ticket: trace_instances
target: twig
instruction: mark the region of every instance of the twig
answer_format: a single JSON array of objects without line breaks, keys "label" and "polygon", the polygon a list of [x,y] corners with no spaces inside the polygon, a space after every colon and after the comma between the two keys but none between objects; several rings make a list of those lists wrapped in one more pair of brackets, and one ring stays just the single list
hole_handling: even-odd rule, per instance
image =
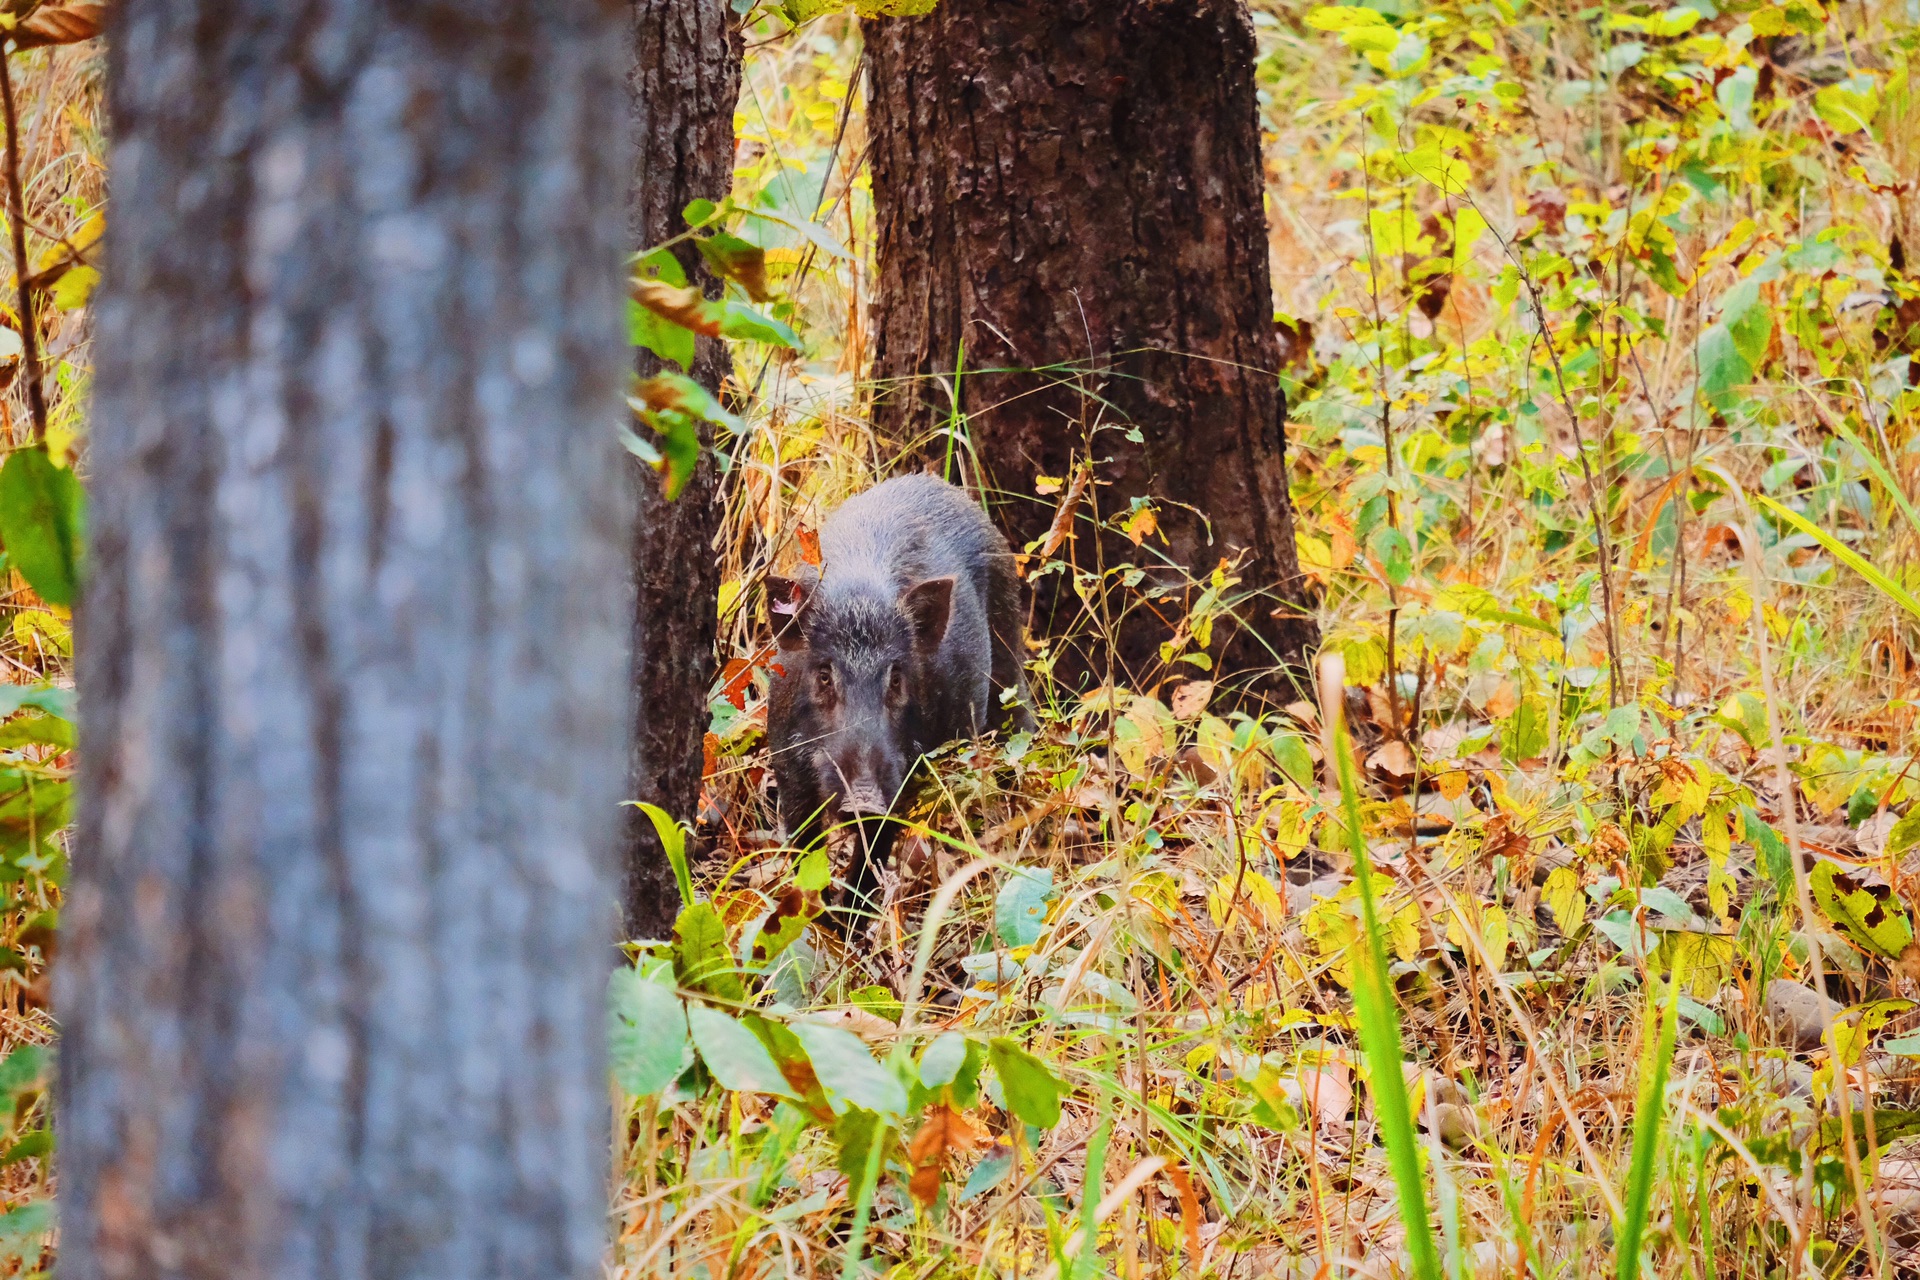
[{"label": "twig", "polygon": [[15,261],[20,333],[22,339],[27,401],[33,424],[33,442],[40,445],[45,440],[48,416],[41,370],[38,335],[29,272],[25,228],[24,193],[21,179],[17,113],[10,71],[10,54],[0,48],[0,109],[3,113],[6,133],[5,168],[12,249]]}]

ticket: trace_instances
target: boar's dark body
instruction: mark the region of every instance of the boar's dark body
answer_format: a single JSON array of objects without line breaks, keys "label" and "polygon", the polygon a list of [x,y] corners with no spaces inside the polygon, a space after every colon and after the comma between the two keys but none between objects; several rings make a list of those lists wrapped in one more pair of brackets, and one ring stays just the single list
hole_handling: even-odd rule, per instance
[{"label": "boar's dark body", "polygon": [[817,842],[829,825],[857,819],[862,838],[846,883],[852,907],[871,909],[878,871],[891,851],[897,828],[887,816],[920,756],[950,741],[973,736],[999,723],[1003,690],[1018,691],[1011,715],[1017,723],[1031,724],[1021,657],[1023,648],[1018,583],[1007,542],[963,491],[928,474],[893,479],[851,499],[831,514],[820,530],[821,566],[807,577],[769,579],[768,600],[780,651],[770,692],[768,728],[781,817],[791,843],[804,847]]}]

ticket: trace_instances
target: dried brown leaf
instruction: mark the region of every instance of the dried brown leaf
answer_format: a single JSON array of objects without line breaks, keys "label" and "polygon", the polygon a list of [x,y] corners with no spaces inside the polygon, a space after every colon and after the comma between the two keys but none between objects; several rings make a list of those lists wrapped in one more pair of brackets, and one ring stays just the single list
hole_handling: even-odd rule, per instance
[{"label": "dried brown leaf", "polygon": [[108,5],[98,0],[80,0],[78,2],[57,7],[42,7],[18,23],[11,33],[16,49],[25,50],[47,46],[77,43],[100,35],[106,23]]}]

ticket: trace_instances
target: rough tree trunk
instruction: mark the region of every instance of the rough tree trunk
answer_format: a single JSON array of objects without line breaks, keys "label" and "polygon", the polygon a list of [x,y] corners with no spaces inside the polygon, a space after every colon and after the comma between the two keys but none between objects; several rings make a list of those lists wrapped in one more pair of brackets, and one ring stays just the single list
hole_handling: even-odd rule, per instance
[{"label": "rough tree trunk", "polygon": [[120,6],[110,54],[114,204],[94,403],[90,575],[81,616],[82,806],[58,973],[63,1277],[487,1278],[600,1276],[608,1143],[603,1006],[617,895],[613,853],[627,727],[624,549],[632,516],[614,432],[628,358],[621,340],[621,27],[609,0],[183,0]]},{"label": "rough tree trunk", "polygon": [[[1214,651],[1222,670],[1257,679],[1280,663],[1298,664],[1317,633],[1303,609],[1289,500],[1255,98],[1253,33],[1244,0],[945,0],[926,18],[868,22],[871,158],[878,229],[875,376],[885,388],[875,419],[938,467],[946,465],[953,371],[1066,367],[1047,374],[964,372],[958,384],[972,446],[1017,548],[1046,534],[1059,498],[1036,495],[1037,476],[1069,477],[1095,422],[1139,430],[1138,444],[1109,429],[1093,437],[1099,515],[1125,516],[1134,497],[1159,497],[1159,537],[1143,550],[1112,534],[1097,549],[1085,526],[1068,551],[1082,568],[1164,558],[1202,579],[1224,558],[1240,554],[1247,629],[1221,628]],[[1081,636],[1059,669],[1071,679],[1100,678],[1107,659],[1064,576],[1038,581],[1035,631]],[[1123,679],[1151,680],[1185,594],[1134,611],[1119,628]]]},{"label": "rough tree trunk", "polygon": [[[678,499],[665,501],[659,476],[635,459],[629,465],[640,511],[631,549],[637,602],[633,635],[633,678],[640,720],[633,739],[629,789],[633,798],[656,804],[678,819],[694,820],[701,790],[708,693],[713,679],[719,569],[714,546],[723,512],[711,450],[711,426],[703,426],[701,460]],[[637,252],[685,231],[682,211],[696,197],[720,202],[730,191],[734,143],[733,116],[740,90],[742,45],[726,0],[630,0],[632,62],[628,76],[633,163],[628,206],[629,242]],[[628,808],[623,829],[626,928],[629,937],[668,937],[678,904],[674,880],[650,821],[638,809]],[[691,375],[717,394],[730,368],[730,355],[718,339],[698,338]],[[716,296],[721,285],[689,243],[676,254],[691,280]],[[643,377],[659,371],[662,361],[642,349],[638,369]]]}]

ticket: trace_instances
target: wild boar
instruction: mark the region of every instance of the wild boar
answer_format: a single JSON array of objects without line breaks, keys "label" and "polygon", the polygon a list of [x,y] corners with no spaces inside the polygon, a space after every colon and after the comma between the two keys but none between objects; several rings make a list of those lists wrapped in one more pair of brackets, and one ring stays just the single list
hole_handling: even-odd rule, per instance
[{"label": "wild boar", "polygon": [[874,910],[876,884],[898,832],[889,815],[921,755],[953,740],[974,736],[1002,722],[1002,692],[1014,690],[1010,719],[1022,727],[1033,723],[1023,669],[1019,587],[1008,543],[965,492],[929,474],[891,479],[849,500],[830,515],[820,529],[821,565],[801,576],[768,578],[767,601],[779,650],[769,696],[768,729],[781,818],[791,844],[808,848],[831,826],[854,821],[861,835],[840,901],[853,912]]}]

